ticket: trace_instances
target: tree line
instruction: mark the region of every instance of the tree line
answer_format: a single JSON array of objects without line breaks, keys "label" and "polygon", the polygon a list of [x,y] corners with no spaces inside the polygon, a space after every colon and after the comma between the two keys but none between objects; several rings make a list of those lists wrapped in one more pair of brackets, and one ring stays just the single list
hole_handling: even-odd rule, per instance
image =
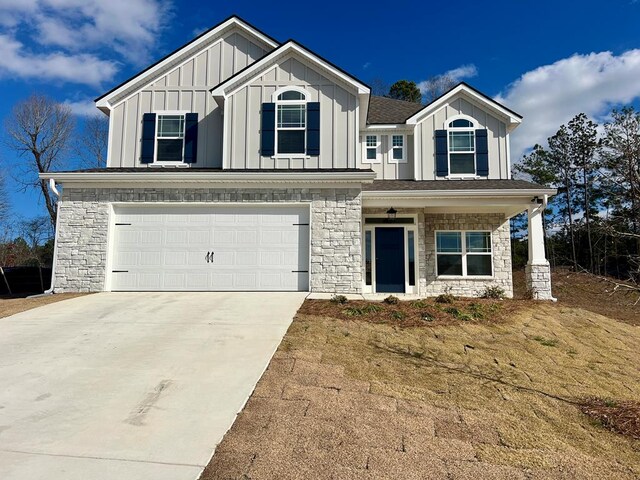
[{"label": "tree line", "polygon": [[[578,114],[548,139],[547,146],[537,145],[514,166],[514,175],[526,178],[545,186],[557,188],[558,194],[552,198],[545,212],[544,225],[548,256],[553,266],[566,265],[577,271],[585,270],[597,275],[608,275],[640,282],[640,113],[634,107],[628,106],[611,112],[606,122],[597,124],[583,113]],[[523,231],[520,219],[516,219],[514,232]]]},{"label": "tree line", "polygon": [[[80,129],[70,107],[40,94],[35,94],[15,105],[11,113],[4,121],[4,127],[0,141],[5,148],[5,152],[12,152],[15,159],[8,160],[7,155],[0,155],[0,266],[29,265],[50,265],[53,251],[53,239],[57,213],[56,198],[50,190],[47,181],[38,178],[38,174],[58,170],[78,168],[100,168],[105,166],[108,137],[108,117],[101,113],[85,118]],[[27,219],[19,218],[12,210],[7,193],[7,187],[21,191],[35,188],[47,212],[43,215]]]}]

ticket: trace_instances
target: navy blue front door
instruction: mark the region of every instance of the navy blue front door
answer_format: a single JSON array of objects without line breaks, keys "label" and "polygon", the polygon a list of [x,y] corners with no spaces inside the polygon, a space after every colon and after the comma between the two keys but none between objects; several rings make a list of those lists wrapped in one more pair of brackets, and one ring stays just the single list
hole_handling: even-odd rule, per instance
[{"label": "navy blue front door", "polygon": [[392,227],[388,228],[375,228],[375,245],[376,287],[376,292],[381,293],[405,293],[405,269],[404,240],[404,228]]}]

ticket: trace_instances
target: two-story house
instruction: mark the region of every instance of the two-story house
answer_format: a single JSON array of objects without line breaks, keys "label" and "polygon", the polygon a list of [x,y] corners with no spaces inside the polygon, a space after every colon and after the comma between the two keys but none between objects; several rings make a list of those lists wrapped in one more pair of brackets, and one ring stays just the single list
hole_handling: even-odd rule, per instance
[{"label": "two-story house", "polygon": [[498,285],[511,295],[512,284],[509,218],[526,210],[529,214],[529,287],[536,298],[551,298],[549,265],[545,257],[541,216],[547,197],[556,191],[510,177],[509,135],[522,121],[521,116],[463,82],[426,106],[372,95],[369,86],[293,40],[280,43],[242,20],[233,16],[97,99],[96,106],[109,117],[108,163],[104,169],[42,174],[60,194],[54,266],[54,291],[283,290],[341,293],[383,293],[479,295],[489,286]]}]

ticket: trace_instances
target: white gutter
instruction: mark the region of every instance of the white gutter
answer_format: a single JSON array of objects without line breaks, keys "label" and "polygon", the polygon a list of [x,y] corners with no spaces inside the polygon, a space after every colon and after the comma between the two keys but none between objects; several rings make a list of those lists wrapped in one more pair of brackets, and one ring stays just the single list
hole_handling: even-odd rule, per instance
[{"label": "white gutter", "polygon": [[406,198],[410,199],[425,198],[440,198],[444,197],[448,198],[489,197],[517,197],[538,196],[542,195],[546,198],[550,195],[555,195],[558,191],[554,189],[541,188],[543,189],[499,189],[439,190],[421,190],[383,191],[377,191],[363,190],[362,194],[363,198],[398,199]]},{"label": "white gutter", "polygon": [[54,234],[54,247],[52,263],[51,277],[50,284],[50,288],[43,292],[43,295],[49,295],[54,293],[55,273],[57,260],[58,242],[59,223],[60,219],[59,210],[60,197],[60,193],[56,186],[55,180],[51,177],[49,180],[49,186],[52,191],[58,199],[58,201],[56,204],[56,226]]},{"label": "white gutter", "polygon": [[182,170],[178,172],[155,171],[150,168],[139,172],[48,172],[40,174],[38,178],[57,181],[61,183],[70,182],[97,183],[117,182],[136,183],[160,182],[173,183],[177,181],[195,183],[272,183],[295,182],[324,183],[372,183],[376,176],[375,172],[280,172],[276,171],[270,172],[226,172],[222,171],[210,172],[197,171],[191,172]]}]

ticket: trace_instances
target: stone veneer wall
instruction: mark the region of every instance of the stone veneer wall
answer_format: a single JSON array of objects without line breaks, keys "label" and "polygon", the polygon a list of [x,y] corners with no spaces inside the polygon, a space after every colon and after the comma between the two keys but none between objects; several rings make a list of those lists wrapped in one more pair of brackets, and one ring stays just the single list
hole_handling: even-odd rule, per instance
[{"label": "stone veneer wall", "polygon": [[[425,214],[424,218],[425,228],[426,276],[420,278],[420,293],[426,295],[438,295],[442,293],[450,293],[457,296],[465,296],[469,297],[480,296],[488,286],[498,286],[505,290],[507,297],[513,297],[510,231],[510,224],[503,214]],[[493,257],[493,278],[487,279],[468,277],[456,279],[437,279],[436,272],[435,230],[491,230]]]},{"label": "stone veneer wall", "polygon": [[64,188],[63,197],[59,205],[59,228],[57,234],[57,257],[54,288],[56,292],[91,292],[103,290],[106,273],[110,208],[110,202],[170,202],[178,204],[182,202],[201,202],[205,204],[290,202],[311,203],[311,252],[310,289],[314,292],[360,293],[362,289],[362,261],[360,223],[361,219],[361,190],[357,188],[280,188],[242,189],[142,188],[138,189],[78,188]]}]

